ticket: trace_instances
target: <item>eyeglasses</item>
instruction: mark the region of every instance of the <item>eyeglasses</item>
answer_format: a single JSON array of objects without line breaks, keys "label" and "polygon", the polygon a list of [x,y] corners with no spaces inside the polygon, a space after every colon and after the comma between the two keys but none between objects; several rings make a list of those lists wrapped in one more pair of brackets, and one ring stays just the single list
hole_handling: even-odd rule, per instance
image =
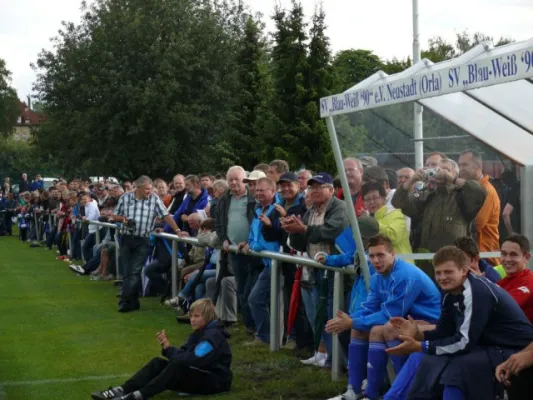
[{"label": "eyeglasses", "polygon": [[364,198],[364,202],[370,203],[374,202],[374,203],[379,201],[377,200],[381,200],[383,198],[380,196],[377,196],[369,198]]}]

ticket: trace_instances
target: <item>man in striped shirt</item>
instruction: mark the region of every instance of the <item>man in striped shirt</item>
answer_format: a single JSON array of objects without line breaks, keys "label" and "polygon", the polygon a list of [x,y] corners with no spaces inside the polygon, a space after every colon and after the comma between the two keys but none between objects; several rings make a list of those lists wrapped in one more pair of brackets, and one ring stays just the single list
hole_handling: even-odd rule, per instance
[{"label": "man in striped shirt", "polygon": [[141,176],[136,182],[136,187],[135,191],[123,195],[119,200],[114,212],[110,219],[117,222],[122,222],[126,228],[126,233],[122,235],[120,242],[120,256],[125,269],[123,286],[118,311],[123,313],[140,309],[139,294],[141,283],[141,272],[149,252],[149,234],[153,231],[156,218],[163,218],[176,234],[181,233],[175,222],[158,196],[152,192],[152,180],[146,176]]}]

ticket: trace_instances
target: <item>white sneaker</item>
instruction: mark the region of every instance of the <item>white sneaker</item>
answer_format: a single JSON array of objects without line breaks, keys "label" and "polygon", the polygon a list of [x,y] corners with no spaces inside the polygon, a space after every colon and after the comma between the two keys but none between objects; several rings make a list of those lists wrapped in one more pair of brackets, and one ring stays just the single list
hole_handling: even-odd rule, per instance
[{"label": "white sneaker", "polygon": [[366,391],[368,384],[367,378],[366,380],[365,378],[362,382],[361,387],[361,392],[364,393]]},{"label": "white sneaker", "polygon": [[358,400],[358,397],[352,389],[348,389],[344,394],[336,396],[332,398],[328,399],[329,400]]},{"label": "white sneaker", "polygon": [[315,361],[312,365],[317,367],[324,368],[326,365],[327,357],[326,357]]},{"label": "white sneaker", "polygon": [[311,357],[308,359],[304,360],[300,360],[301,363],[305,365],[315,365],[319,360],[324,359],[324,360],[327,359],[327,355],[323,353],[315,352],[315,354]]},{"label": "white sneaker", "polygon": [[79,265],[72,264],[70,265],[69,266],[69,270],[70,268],[73,272],[84,275],[85,274],[85,270]]}]

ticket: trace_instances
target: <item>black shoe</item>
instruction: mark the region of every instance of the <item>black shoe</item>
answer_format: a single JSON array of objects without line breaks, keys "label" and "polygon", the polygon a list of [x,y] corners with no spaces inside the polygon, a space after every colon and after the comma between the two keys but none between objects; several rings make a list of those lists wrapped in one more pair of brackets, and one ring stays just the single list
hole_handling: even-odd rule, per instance
[{"label": "black shoe", "polygon": [[124,397],[122,392],[120,393],[115,390],[111,387],[108,390],[97,392],[92,393],[91,396],[93,400],[104,400],[117,399],[121,399]]},{"label": "black shoe", "polygon": [[118,312],[125,313],[129,312],[136,311],[140,310],[140,305],[132,306],[127,305],[123,304],[125,305],[119,305]]},{"label": "black shoe", "polygon": [[134,393],[130,393],[130,394],[125,395],[119,398],[116,398],[116,400],[135,400],[135,398],[133,394]]}]

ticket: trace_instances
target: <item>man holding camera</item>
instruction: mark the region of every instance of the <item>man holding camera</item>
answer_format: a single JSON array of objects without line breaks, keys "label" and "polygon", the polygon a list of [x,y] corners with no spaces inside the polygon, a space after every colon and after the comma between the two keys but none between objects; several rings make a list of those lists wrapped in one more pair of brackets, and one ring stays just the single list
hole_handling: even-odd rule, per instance
[{"label": "man holding camera", "polygon": [[[392,205],[396,208],[401,209],[405,216],[421,218],[421,235],[419,252],[436,252],[442,247],[453,244],[456,239],[463,236],[471,236],[471,225],[484,202],[487,194],[484,188],[475,180],[459,178],[459,168],[456,162],[447,158],[442,158],[438,168],[424,169],[417,170],[414,176],[397,189],[392,199]],[[422,269],[433,278],[434,274],[432,265]],[[410,191],[413,186],[418,187],[414,192]],[[424,184],[416,184],[420,181]]]},{"label": "man holding camera", "polygon": [[136,182],[136,187],[135,191],[123,195],[119,200],[114,212],[110,219],[124,224],[124,233],[121,238],[120,245],[120,254],[125,270],[123,286],[118,311],[124,313],[140,309],[139,294],[141,283],[141,272],[149,252],[149,236],[155,225],[155,218],[163,218],[177,235],[180,231],[175,222],[158,196],[152,192],[152,180],[146,176],[141,176]]}]

